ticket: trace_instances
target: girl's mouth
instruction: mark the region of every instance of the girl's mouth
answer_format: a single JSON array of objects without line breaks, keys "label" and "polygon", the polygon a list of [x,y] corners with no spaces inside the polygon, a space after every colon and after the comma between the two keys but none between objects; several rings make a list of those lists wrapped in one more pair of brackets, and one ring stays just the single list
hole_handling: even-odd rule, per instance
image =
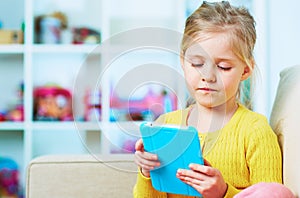
[{"label": "girl's mouth", "polygon": [[196,90],[207,91],[217,91],[214,89],[203,87],[204,88],[199,88]]}]

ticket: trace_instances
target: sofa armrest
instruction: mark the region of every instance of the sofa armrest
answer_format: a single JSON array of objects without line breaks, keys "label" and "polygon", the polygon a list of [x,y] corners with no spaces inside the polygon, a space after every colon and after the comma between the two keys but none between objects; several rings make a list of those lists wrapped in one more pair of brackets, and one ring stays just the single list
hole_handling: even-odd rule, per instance
[{"label": "sofa armrest", "polygon": [[133,197],[132,193],[133,187],[136,181],[137,166],[133,163],[133,154],[114,154],[112,155],[102,155],[98,156],[88,155],[65,155],[43,156],[32,160],[27,170],[27,176],[26,197],[29,198],[61,198],[103,197]]},{"label": "sofa armrest", "polygon": [[300,138],[299,127],[299,120],[300,107],[299,103],[300,97],[300,65],[297,66],[289,67],[280,72],[280,79],[275,100],[273,106],[272,113],[270,119],[270,123],[273,129],[278,136],[281,144],[283,155],[283,170],[284,184],[288,187],[298,196],[300,195],[300,161],[299,152],[300,146],[299,142]]}]

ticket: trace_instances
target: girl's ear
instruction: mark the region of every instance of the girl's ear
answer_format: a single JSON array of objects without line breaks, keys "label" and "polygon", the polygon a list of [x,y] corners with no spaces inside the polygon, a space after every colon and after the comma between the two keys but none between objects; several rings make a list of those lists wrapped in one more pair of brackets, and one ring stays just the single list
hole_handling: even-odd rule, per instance
[{"label": "girl's ear", "polygon": [[244,67],[244,71],[241,78],[241,81],[243,81],[247,79],[248,79],[248,78],[252,73],[252,69],[253,71],[252,67],[251,67],[247,65]]},{"label": "girl's ear", "polygon": [[244,67],[244,71],[242,75],[241,80],[242,81],[246,80],[252,73],[252,69],[248,66],[247,65]]}]

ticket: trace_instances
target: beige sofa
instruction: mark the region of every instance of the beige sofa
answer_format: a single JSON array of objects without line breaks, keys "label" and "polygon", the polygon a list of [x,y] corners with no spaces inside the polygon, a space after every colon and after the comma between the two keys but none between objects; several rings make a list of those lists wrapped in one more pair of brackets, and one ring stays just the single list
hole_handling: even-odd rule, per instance
[{"label": "beige sofa", "polygon": [[[126,155],[120,155],[98,156],[89,155],[79,156],[44,156],[33,160],[28,167],[26,193],[27,198],[59,198],[110,197],[108,198],[120,197],[125,198],[132,197],[132,189],[136,180],[136,172],[137,168],[133,162],[133,155],[130,154]],[[271,125],[277,134],[279,134],[284,157],[284,182],[298,197],[300,194],[300,154],[297,153],[300,149],[300,134],[298,124],[300,125],[300,116],[298,116],[300,109],[300,66],[288,68],[281,72],[280,77],[280,82],[277,93],[276,99],[274,103],[270,121]]]},{"label": "beige sofa", "polygon": [[280,141],[283,153],[283,166],[284,184],[290,188],[294,193],[295,195],[300,196],[300,152],[299,154],[300,146],[300,114],[299,116],[300,108],[300,65],[287,68],[280,73],[280,81],[277,90],[277,94],[273,106],[272,113],[270,119],[270,123],[274,131],[278,134]]},{"label": "beige sofa", "polygon": [[30,164],[28,168],[27,176],[26,197],[29,198],[101,198],[118,198],[116,197],[128,198],[132,197],[132,190],[136,180],[137,168],[133,161],[133,154],[115,154],[107,156],[103,155],[99,156],[93,155],[70,155],[44,156],[34,159]]}]

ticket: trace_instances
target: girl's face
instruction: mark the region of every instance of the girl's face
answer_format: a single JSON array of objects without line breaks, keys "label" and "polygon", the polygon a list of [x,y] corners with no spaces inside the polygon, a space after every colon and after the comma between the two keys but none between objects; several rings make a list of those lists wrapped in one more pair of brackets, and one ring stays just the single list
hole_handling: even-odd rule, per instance
[{"label": "girl's face", "polygon": [[232,102],[235,102],[240,82],[248,78],[251,73],[251,69],[234,54],[231,48],[229,36],[224,33],[216,33],[210,35],[210,37],[191,46],[186,50],[184,58],[181,60],[184,73],[188,88],[191,94],[200,105],[211,108],[211,107],[215,107]]}]

